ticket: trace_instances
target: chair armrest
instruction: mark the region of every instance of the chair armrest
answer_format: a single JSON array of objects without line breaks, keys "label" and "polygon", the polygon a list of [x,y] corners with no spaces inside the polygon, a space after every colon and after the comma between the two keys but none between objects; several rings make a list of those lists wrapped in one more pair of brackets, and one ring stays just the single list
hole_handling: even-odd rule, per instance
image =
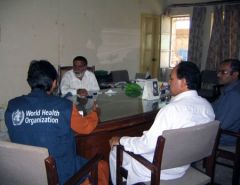
[{"label": "chair armrest", "polygon": [[240,132],[236,132],[224,129],[221,129],[221,134],[228,135],[235,137],[240,138]]},{"label": "chair armrest", "polygon": [[[67,181],[64,185],[74,185],[78,183],[80,179],[84,177],[90,172],[94,182],[93,183],[93,184],[97,184],[98,176],[98,163],[103,157],[103,155],[101,154],[97,154],[90,160],[79,170],[69,179]],[[59,184],[58,177],[55,160],[54,159],[52,156],[50,156],[45,159],[45,163],[47,172],[48,184],[50,185],[54,185]]]},{"label": "chair armrest", "polygon": [[[72,176],[64,185],[74,185],[78,183],[80,179],[87,175],[90,171],[91,172],[91,176],[92,176],[94,181],[96,181],[98,180],[97,176],[98,178],[98,163],[103,157],[103,155],[101,154],[96,154],[92,159],[88,161],[85,165]],[[93,183],[93,184],[97,184],[95,183],[97,182]]]},{"label": "chair armrest", "polygon": [[222,146],[220,145],[217,150],[218,150],[217,156],[220,157],[230,160],[238,160],[240,153],[240,131],[236,132],[224,129],[220,129],[221,136],[222,135],[227,135],[233,137],[237,138],[236,139],[236,145],[232,146]]},{"label": "chair armrest", "polygon": [[117,148],[117,150],[120,150],[120,152],[124,152],[128,154],[133,158],[139,162],[150,170],[152,171],[156,169],[156,166],[154,165],[149,161],[140,155],[135,154],[132,152],[126,151],[122,145],[118,145]]},{"label": "chair armrest", "polygon": [[46,173],[47,173],[48,185],[52,185],[59,184],[59,181],[57,171],[55,159],[50,155],[51,156],[49,156],[45,159]]}]

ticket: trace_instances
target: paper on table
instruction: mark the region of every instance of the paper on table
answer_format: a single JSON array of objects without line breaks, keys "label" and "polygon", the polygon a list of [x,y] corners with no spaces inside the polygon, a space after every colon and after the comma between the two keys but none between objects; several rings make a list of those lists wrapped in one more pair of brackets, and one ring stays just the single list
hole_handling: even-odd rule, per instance
[{"label": "paper on table", "polygon": [[114,90],[110,89],[104,93],[107,94],[114,94],[118,92],[116,91],[112,91]]}]

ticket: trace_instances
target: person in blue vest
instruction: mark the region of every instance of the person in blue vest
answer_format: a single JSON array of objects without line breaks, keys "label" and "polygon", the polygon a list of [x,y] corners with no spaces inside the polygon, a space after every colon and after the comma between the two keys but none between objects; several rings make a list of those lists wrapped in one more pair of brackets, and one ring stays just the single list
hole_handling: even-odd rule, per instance
[{"label": "person in blue vest", "polygon": [[[85,158],[78,156],[76,152],[76,145],[73,131],[83,134],[87,134],[96,128],[99,120],[98,115],[98,109],[94,105],[92,112],[85,116],[84,117],[79,114],[75,105],[70,100],[52,95],[52,93],[56,87],[58,74],[53,65],[49,61],[43,60],[38,61],[34,60],[30,64],[28,72],[27,81],[32,91],[28,94],[17,97],[9,101],[7,109],[5,113],[5,123],[6,123],[11,141],[17,143],[35,146],[39,146],[48,148],[49,153],[55,158],[60,184],[64,184],[71,176],[87,162]],[[102,170],[99,166],[99,184],[105,185],[108,184],[108,165],[102,161]]]}]

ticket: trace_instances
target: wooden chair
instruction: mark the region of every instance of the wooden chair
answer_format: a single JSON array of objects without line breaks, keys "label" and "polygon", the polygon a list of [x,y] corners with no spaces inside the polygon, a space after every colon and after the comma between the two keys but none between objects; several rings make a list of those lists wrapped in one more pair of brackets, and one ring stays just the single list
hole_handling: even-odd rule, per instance
[{"label": "wooden chair", "polygon": [[239,185],[240,171],[240,130],[239,132],[235,132],[227,130],[221,129],[220,131],[221,135],[227,135],[236,138],[236,145],[234,146],[225,146],[219,145],[218,149],[217,150],[216,164],[219,165],[226,166],[224,167],[232,168],[233,171],[232,176],[232,185]]},{"label": "wooden chair", "polygon": [[[140,182],[137,184],[166,185],[194,185],[196,184],[201,185],[209,183],[213,183],[214,165],[215,150],[217,146],[216,139],[218,131],[219,125],[219,121],[213,121],[206,124],[185,128],[169,130],[164,131],[162,135],[158,139],[154,155],[153,162],[150,162],[141,156],[125,151],[122,146],[119,145],[117,148],[117,184],[119,185],[124,184],[122,177],[127,178],[127,171],[122,167],[123,151],[127,153],[151,171],[151,182]],[[160,180],[161,170],[166,169],[172,168],[192,163],[200,160],[206,158],[206,172],[204,173],[191,167],[187,170],[184,176],[180,178],[172,180]]]},{"label": "wooden chair", "polygon": [[[47,148],[26,145],[18,144],[4,141],[0,141],[0,184],[5,185],[40,185],[57,185],[59,184],[55,161],[53,157],[49,155]],[[85,176],[90,172],[93,179],[92,183],[97,185],[97,166],[99,161],[102,157],[101,155],[97,155],[93,158],[81,169],[66,182],[65,185],[69,185],[76,184],[81,178]]]},{"label": "wooden chair", "polygon": [[65,73],[73,68],[73,66],[60,66],[59,64],[58,68],[59,80],[60,82],[62,78]]}]

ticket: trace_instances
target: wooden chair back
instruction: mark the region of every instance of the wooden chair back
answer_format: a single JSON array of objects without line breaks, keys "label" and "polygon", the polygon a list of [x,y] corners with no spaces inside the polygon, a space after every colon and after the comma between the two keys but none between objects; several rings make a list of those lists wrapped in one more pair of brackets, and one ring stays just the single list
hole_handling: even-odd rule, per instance
[{"label": "wooden chair back", "polygon": [[62,78],[65,73],[73,68],[73,66],[58,66],[58,68],[59,80],[60,82]]}]

